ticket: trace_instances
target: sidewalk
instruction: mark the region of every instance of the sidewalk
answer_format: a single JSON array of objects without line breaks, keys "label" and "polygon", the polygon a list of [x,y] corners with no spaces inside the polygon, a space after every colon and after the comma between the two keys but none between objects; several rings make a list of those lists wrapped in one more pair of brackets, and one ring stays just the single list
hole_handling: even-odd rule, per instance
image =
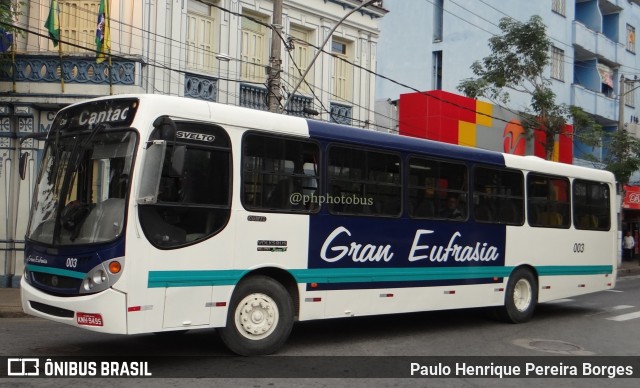
[{"label": "sidewalk", "polygon": [[633,261],[629,261],[623,262],[622,263],[618,268],[618,277],[628,276],[632,275],[636,275],[640,274],[640,259],[634,259]]},{"label": "sidewalk", "polygon": [[[23,313],[21,305],[20,294],[19,288],[0,288],[0,318],[8,318],[31,317]],[[618,277],[630,276],[635,275],[640,275],[640,264],[635,260],[631,262],[623,262],[618,269]]]}]

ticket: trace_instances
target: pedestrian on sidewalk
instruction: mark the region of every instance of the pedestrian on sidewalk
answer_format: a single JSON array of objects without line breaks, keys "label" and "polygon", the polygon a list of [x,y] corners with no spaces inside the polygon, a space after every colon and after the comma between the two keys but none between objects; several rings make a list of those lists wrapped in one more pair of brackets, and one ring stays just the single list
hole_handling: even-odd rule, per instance
[{"label": "pedestrian on sidewalk", "polygon": [[626,234],[623,239],[623,258],[626,260],[632,261],[633,259],[633,254],[635,246],[635,241],[630,231],[627,231]]}]

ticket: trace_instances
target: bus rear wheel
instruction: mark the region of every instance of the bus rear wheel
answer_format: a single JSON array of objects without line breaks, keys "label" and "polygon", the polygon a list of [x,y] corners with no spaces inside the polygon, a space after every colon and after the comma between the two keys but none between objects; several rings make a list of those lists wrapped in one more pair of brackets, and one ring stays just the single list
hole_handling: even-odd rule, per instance
[{"label": "bus rear wheel", "polygon": [[262,276],[252,276],[239,283],[232,296],[228,314],[226,327],[219,329],[221,339],[230,350],[240,355],[247,356],[271,354],[279,350],[288,338],[293,326],[293,301],[284,286],[270,277]]},{"label": "bus rear wheel", "polygon": [[536,278],[531,271],[525,268],[518,268],[510,275],[507,286],[504,306],[497,308],[497,314],[500,319],[510,323],[522,323],[530,320],[534,312],[537,303],[538,295],[538,290]]}]

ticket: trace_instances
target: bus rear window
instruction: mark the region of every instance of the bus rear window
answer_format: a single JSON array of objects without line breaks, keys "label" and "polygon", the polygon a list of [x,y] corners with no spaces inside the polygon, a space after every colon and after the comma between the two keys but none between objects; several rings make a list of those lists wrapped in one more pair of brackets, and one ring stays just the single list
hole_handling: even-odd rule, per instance
[{"label": "bus rear window", "polygon": [[605,183],[580,180],[573,181],[573,207],[574,225],[576,229],[589,230],[609,230],[611,226],[610,213],[610,193],[609,186]]}]

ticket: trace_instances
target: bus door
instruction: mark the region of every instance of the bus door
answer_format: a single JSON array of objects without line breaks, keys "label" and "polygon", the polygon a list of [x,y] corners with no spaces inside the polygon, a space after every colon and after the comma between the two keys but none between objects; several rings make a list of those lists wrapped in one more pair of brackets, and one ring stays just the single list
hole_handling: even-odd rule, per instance
[{"label": "bus door", "polygon": [[227,228],[231,212],[231,195],[232,173],[230,140],[226,132],[220,126],[176,121],[175,139],[149,145],[142,178],[143,186],[151,187],[139,198],[138,214],[145,237],[157,250],[157,254],[148,256],[149,287],[165,287],[164,328],[188,325],[209,325],[214,286],[221,284],[214,275],[216,270],[226,269],[232,265],[233,247],[225,236],[233,234]]}]

